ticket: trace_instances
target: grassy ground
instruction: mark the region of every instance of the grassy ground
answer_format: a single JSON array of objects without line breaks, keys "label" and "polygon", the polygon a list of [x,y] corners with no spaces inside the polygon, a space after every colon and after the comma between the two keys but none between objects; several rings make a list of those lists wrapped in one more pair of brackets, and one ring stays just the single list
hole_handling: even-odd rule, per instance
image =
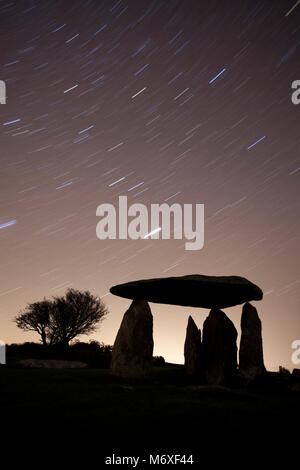
[{"label": "grassy ground", "polygon": [[[274,390],[258,388],[236,390],[218,389],[194,389],[184,376],[182,367],[169,365],[161,368],[155,368],[151,377],[144,381],[111,378],[107,369],[74,369],[64,370],[42,369],[0,368],[1,427],[5,429],[6,439],[21,443],[33,443],[38,440],[51,445],[71,441],[74,448],[90,446],[90,452],[97,452],[98,459],[113,452],[127,455],[152,452],[159,453],[191,453],[200,456],[210,447],[231,446],[232,450],[242,445],[265,444],[270,438],[276,448],[276,442],[292,441],[294,437],[293,425],[300,422],[300,395],[281,389]],[[211,459],[218,456],[211,453]]]}]

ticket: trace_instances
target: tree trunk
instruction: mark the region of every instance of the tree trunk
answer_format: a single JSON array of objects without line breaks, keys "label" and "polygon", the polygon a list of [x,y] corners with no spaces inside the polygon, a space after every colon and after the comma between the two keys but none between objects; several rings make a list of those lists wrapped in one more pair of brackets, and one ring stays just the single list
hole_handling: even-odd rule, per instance
[{"label": "tree trunk", "polygon": [[45,331],[42,331],[41,335],[42,341],[43,346],[47,346],[47,339]]}]

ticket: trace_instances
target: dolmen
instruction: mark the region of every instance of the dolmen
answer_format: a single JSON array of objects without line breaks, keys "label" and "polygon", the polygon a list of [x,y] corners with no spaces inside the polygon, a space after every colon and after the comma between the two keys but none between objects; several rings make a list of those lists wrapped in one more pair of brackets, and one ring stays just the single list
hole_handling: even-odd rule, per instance
[{"label": "dolmen", "polygon": [[[245,278],[237,276],[209,276],[197,274],[183,276],[149,279],[134,281],[114,286],[109,290],[112,294],[132,300],[132,304],[125,314],[116,338],[113,350],[111,365],[111,375],[123,377],[144,377],[150,372],[153,348],[153,339],[152,332],[153,318],[148,302],[177,305],[210,309],[209,315],[204,322],[202,336],[191,315],[188,320],[184,350],[186,374],[195,377],[202,383],[210,385],[229,385],[238,374],[247,383],[255,379],[265,372],[262,343],[261,322],[255,308],[250,302],[261,300],[263,296],[262,289]],[[221,309],[244,304],[241,321],[241,335],[239,355],[239,370],[237,366],[237,332],[233,323]]]}]

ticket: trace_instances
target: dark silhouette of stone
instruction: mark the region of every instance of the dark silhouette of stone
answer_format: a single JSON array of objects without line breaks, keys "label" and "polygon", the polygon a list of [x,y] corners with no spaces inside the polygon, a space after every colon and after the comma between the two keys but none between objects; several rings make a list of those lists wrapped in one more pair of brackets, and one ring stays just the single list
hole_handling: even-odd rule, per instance
[{"label": "dark silhouette of stone", "polygon": [[230,384],[236,373],[237,365],[237,345],[236,347],[237,332],[234,325],[224,312],[218,309],[212,309],[204,322],[203,329],[203,334],[202,347],[204,366],[204,376],[205,382],[209,385],[219,385]]},{"label": "dark silhouette of stone", "polygon": [[20,360],[19,362],[22,366],[30,368],[52,368],[56,369],[77,368],[84,368],[88,366],[88,364],[80,361],[58,360],[35,359],[23,359],[25,360]]},{"label": "dark silhouette of stone", "polygon": [[241,376],[249,382],[260,376],[264,373],[265,369],[263,358],[263,351],[262,334],[261,321],[257,313],[256,308],[249,303],[245,303],[243,307],[241,319],[241,336],[239,354],[239,372]]},{"label": "dark silhouette of stone", "polygon": [[111,294],[131,299],[144,299],[150,302],[196,307],[209,308],[224,308],[240,304],[252,300],[262,300],[263,294],[260,288],[243,277],[235,276],[208,276],[195,274],[186,276],[176,277],[158,278],[135,281],[113,286],[110,290]]},{"label": "dark silhouette of stone", "polygon": [[201,330],[198,329],[192,317],[189,316],[184,347],[185,367],[186,372],[188,375],[201,377],[202,360],[201,353]]},{"label": "dark silhouette of stone", "polygon": [[133,300],[129,308],[125,313],[114,344],[110,369],[111,375],[128,378],[136,378],[146,376],[150,371],[152,363],[153,345],[153,317],[148,303],[144,300]]}]

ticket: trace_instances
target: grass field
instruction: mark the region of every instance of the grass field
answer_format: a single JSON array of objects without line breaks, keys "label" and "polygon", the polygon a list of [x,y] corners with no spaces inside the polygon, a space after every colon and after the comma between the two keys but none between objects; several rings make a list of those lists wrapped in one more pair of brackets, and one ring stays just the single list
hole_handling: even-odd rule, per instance
[{"label": "grass field", "polygon": [[112,378],[107,369],[29,369],[0,367],[1,423],[8,441],[29,442],[40,441],[62,443],[69,439],[75,445],[90,445],[99,456],[115,452],[137,453],[145,452],[176,453],[191,452],[197,455],[203,454],[210,444],[217,445],[231,443],[232,447],[253,441],[263,444],[271,437],[275,443],[284,439],[291,442],[294,436],[293,425],[300,422],[300,394],[281,389],[260,388],[242,389],[212,389],[195,387],[185,378],[182,366],[168,365],[160,368],[155,368],[150,378],[143,381]]}]

